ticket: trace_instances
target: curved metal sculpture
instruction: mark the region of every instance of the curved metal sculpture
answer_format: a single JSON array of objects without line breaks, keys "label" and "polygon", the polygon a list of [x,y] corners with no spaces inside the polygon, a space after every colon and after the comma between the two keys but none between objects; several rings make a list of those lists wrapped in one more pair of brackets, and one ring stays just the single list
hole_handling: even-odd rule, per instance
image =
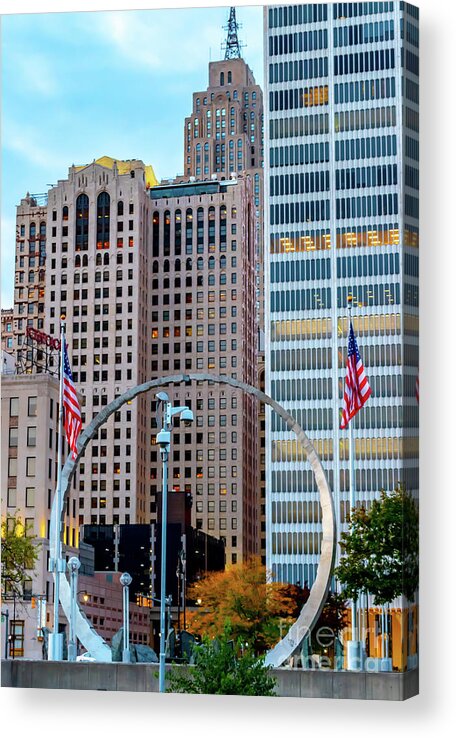
[{"label": "curved metal sculpture", "polygon": [[[322,512],[322,544],[316,578],[311,588],[309,597],[302,609],[300,614],[287,633],[266,656],[266,665],[279,667],[297,651],[316,623],[326,600],[333,569],[336,545],[336,529],[334,508],[331,492],[320,460],[311,442],[304,431],[287,411],[269,396],[252,386],[229,377],[203,373],[199,374],[181,374],[158,378],[132,388],[116,399],[98,413],[80,436],[78,443],[78,456],[74,460],[68,455],[62,471],[61,511],[56,510],[57,501],[55,495],[51,515],[50,546],[52,556],[57,557],[58,543],[56,536],[55,520],[63,515],[65,497],[68,493],[80,457],[89,442],[107,419],[125,403],[154,388],[166,385],[203,381],[229,385],[255,397],[269,406],[279,415],[296,435],[299,442],[304,449],[316,479]],[[96,632],[82,611],[77,607],[75,629],[77,637],[98,661],[111,661],[111,648]],[[70,607],[70,587],[65,575],[60,573],[60,600],[65,614],[69,619]]]}]

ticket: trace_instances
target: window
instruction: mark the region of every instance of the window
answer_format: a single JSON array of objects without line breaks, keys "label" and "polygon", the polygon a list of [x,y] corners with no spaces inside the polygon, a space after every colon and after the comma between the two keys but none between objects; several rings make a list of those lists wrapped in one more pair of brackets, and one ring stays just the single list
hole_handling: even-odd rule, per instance
[{"label": "window", "polygon": [[27,446],[36,446],[36,427],[28,427],[27,430]]},{"label": "window", "polygon": [[17,397],[13,397],[11,398],[10,399],[10,417],[17,417],[19,414],[19,398]]},{"label": "window", "polygon": [[35,488],[33,487],[26,487],[26,507],[30,508],[31,507],[35,507]]},{"label": "window", "polygon": [[75,239],[75,251],[83,251],[88,250],[88,232],[89,210],[89,199],[87,195],[81,193],[76,200],[76,216]]},{"label": "window", "polygon": [[36,396],[32,396],[28,398],[28,415],[29,417],[33,417],[37,415],[37,398]]},{"label": "window", "polygon": [[97,199],[97,228],[96,245],[97,249],[102,249],[109,248],[110,213],[110,195],[106,192],[101,192]]}]

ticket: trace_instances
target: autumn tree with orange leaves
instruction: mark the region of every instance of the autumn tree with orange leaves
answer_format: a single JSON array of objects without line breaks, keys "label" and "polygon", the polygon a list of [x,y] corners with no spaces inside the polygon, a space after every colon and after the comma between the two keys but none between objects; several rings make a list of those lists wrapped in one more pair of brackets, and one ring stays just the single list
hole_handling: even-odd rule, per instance
[{"label": "autumn tree with orange leaves", "polygon": [[267,573],[259,558],[253,558],[245,563],[230,566],[225,571],[212,573],[190,586],[188,593],[189,599],[197,602],[201,605],[195,613],[189,613],[188,624],[191,632],[214,638],[223,634],[226,624],[229,624],[233,639],[239,639],[258,654],[264,653],[278,641],[295,618],[296,602],[293,591],[286,585],[274,582]]}]

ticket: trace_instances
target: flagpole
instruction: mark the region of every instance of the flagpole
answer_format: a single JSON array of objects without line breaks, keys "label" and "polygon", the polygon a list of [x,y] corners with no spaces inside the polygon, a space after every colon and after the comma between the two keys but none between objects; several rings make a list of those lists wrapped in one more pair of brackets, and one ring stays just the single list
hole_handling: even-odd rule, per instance
[{"label": "flagpole", "polygon": [[[358,628],[358,623],[357,600],[352,598],[351,605],[351,623],[352,627],[351,642],[348,642],[347,666],[349,670],[357,671],[362,670],[362,662],[361,643],[359,639]],[[355,456],[355,447],[353,433],[353,425],[354,417],[348,422],[349,438],[349,460],[350,464],[349,471],[349,489],[350,517],[352,520],[352,512],[356,506]],[[352,296],[348,294],[347,303],[347,337],[349,337],[352,317]]]},{"label": "flagpole", "polygon": [[65,323],[65,316],[61,315],[60,344],[60,374],[59,397],[58,438],[57,472],[56,499],[56,555],[53,563],[54,573],[54,629],[52,641],[52,660],[59,660],[62,656],[60,645],[59,632],[59,612],[60,584],[61,556],[62,552],[61,541],[61,519],[62,507],[61,503],[62,459],[62,441],[64,436],[63,423],[64,412],[63,403],[64,359]]}]

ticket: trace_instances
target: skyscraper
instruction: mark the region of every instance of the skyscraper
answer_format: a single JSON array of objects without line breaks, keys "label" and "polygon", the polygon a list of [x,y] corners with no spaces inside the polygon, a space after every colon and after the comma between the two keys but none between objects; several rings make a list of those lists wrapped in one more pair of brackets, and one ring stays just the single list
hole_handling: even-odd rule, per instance
[{"label": "skyscraper", "polygon": [[[66,334],[74,381],[81,398],[83,427],[105,406],[128,389],[149,379],[150,364],[148,337],[150,333],[150,248],[151,220],[148,188],[157,182],[152,169],[139,160],[118,161],[104,157],[85,166],[70,167],[68,178],[60,181],[48,192],[46,221],[48,236],[46,263],[45,332],[52,336],[59,336],[61,315],[66,315]],[[134,403],[125,406],[107,421],[87,450],[79,465],[79,524],[149,522],[148,493],[150,426],[146,397],[140,397]]]},{"label": "skyscraper", "polygon": [[[347,431],[339,431],[347,342],[347,297],[353,297],[353,323],[373,395],[354,421],[356,500],[366,505],[383,489],[391,491],[398,482],[418,494],[418,408],[414,394],[418,363],[418,242],[419,130],[418,9],[404,2],[317,4],[265,8],[266,106],[268,124],[265,161],[266,217],[266,391],[286,407],[307,432],[321,458],[334,494],[340,533],[349,510],[349,467]],[[280,581],[313,583],[319,557],[321,533],[319,504],[315,483],[295,440],[278,419],[268,413],[267,475],[268,563]]]}]

